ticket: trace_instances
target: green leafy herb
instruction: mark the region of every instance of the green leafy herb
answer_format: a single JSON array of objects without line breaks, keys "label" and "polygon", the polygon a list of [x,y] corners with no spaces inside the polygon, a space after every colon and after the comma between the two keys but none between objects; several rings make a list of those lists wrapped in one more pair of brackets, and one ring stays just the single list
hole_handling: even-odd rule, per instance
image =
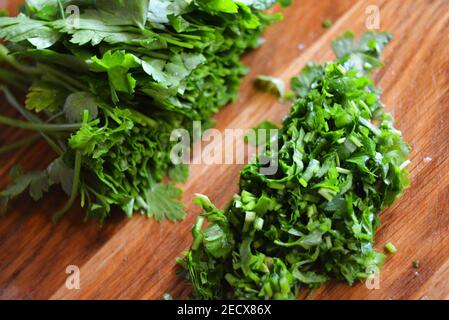
[{"label": "green leafy herb", "polygon": [[[373,269],[381,266],[384,256],[374,249],[374,234],[380,223],[379,212],[397,200],[409,183],[406,167],[409,148],[393,125],[393,117],[384,111],[379,89],[374,86],[369,74],[373,66],[380,66],[379,56],[390,34],[366,33],[358,44],[348,33],[334,42],[338,60],[321,65],[309,64],[299,76],[292,79],[292,89],[297,98],[278,135],[278,148],[271,148],[242,170],[240,178],[240,190],[225,210],[219,210],[204,196],[199,196],[196,201],[204,210],[193,229],[193,244],[180,263],[186,270],[193,289],[194,297],[202,299],[295,299],[300,290],[317,288],[331,279],[343,280],[350,285],[369,276]],[[264,172],[266,158],[278,159],[277,172],[268,174]],[[393,249],[390,243],[386,248]]]},{"label": "green leafy herb", "polygon": [[66,118],[68,122],[79,123],[83,121],[83,115],[86,110],[89,116],[89,120],[95,119],[98,115],[98,111],[97,104],[94,97],[91,93],[87,92],[77,92],[69,95],[66,100],[64,106],[64,113]]},{"label": "green leafy herb", "polygon": [[[25,117],[26,121],[0,116],[0,123],[38,131],[57,154],[57,160],[44,172],[24,174],[12,180],[12,185],[1,193],[3,208],[7,201],[28,190],[36,200],[52,185],[60,184],[69,196],[68,206],[79,196],[88,218],[95,218],[102,222],[108,215],[112,207],[120,207],[129,217],[135,212],[157,219],[181,220],[184,215],[182,205],[176,200],[182,192],[173,186],[160,184],[167,173],[174,181],[186,181],[188,172],[185,166],[174,166],[170,160],[170,151],[175,142],[170,142],[170,134],[175,129],[184,128],[191,131],[192,119],[210,123],[210,117],[224,105],[236,98],[242,77],[248,70],[239,60],[246,49],[258,47],[260,34],[266,26],[280,18],[279,14],[270,15],[261,11],[277,2],[270,0],[253,1],[246,3],[229,0],[192,1],[188,0],[123,1],[118,0],[77,1],[79,17],[72,16],[64,10],[74,1],[66,0],[27,0],[21,13],[16,17],[0,17],[0,38],[6,41],[6,46],[0,46],[0,61],[10,65],[14,72],[0,71],[0,79],[7,84],[18,88],[29,87],[25,108],[18,103],[7,89],[2,87],[12,105]],[[5,152],[23,144],[18,142],[9,148],[1,148]],[[54,218],[59,219],[67,209],[66,205]]]},{"label": "green leafy herb", "polygon": [[147,216],[155,218],[156,220],[160,221],[166,218],[172,221],[182,220],[184,217],[184,207],[178,200],[181,194],[181,190],[171,185],[158,184],[148,191],[146,195],[147,209]]},{"label": "green leafy herb", "polygon": [[67,93],[63,90],[56,88],[52,85],[46,82],[40,81],[41,82],[36,82],[30,87],[27,95],[26,104],[26,108],[30,110],[34,111],[38,113],[42,111],[46,110],[53,113],[58,112],[65,100]]}]

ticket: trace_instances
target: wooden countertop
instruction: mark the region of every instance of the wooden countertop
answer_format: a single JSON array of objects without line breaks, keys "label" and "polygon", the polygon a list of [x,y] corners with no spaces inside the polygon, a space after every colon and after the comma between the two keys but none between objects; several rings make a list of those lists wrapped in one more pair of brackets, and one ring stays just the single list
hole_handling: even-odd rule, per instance
[{"label": "wooden countertop", "polygon": [[[449,152],[449,2],[445,0],[341,0],[335,1],[296,0],[294,5],[284,11],[285,19],[267,30],[265,46],[246,55],[244,60],[253,70],[245,79],[239,100],[223,109],[215,118],[217,122],[216,128],[222,131],[226,128],[251,128],[267,118],[279,122],[288,111],[288,106],[280,104],[270,95],[256,91],[251,84],[257,74],[278,76],[286,80],[298,72],[310,60],[322,62],[333,58],[329,42],[342,32],[350,29],[360,36],[366,29],[367,7],[374,4],[380,8],[380,29],[391,31],[395,37],[384,54],[385,67],[375,74],[376,83],[384,89],[383,99],[388,109],[393,112],[397,125],[413,148],[410,167],[412,187],[406,191],[403,198],[382,214],[382,226],[376,237],[377,248],[382,248],[389,240],[397,246],[399,252],[389,256],[382,271],[380,290],[368,290],[362,282],[351,287],[341,283],[330,283],[315,293],[313,299],[419,299],[425,297],[436,299],[449,299]],[[129,220],[116,213],[101,229],[94,221],[83,224],[83,211],[74,207],[66,218],[56,226],[51,223],[50,215],[66,201],[61,192],[55,191],[42,202],[35,203],[25,197],[11,204],[8,215],[0,221],[0,299],[118,299],[160,299],[166,291],[176,298],[185,298],[190,291],[189,285],[177,276],[175,258],[188,248],[191,241],[190,229],[199,210],[190,202],[195,193],[207,194],[219,207],[224,207],[237,189],[239,165],[191,165],[191,178],[184,186],[186,192],[183,199],[187,206],[188,215],[184,221],[176,224],[168,222],[159,223],[139,216]],[[54,156],[42,141],[28,149],[19,150],[0,159],[0,189],[8,182],[7,174],[16,161],[29,169],[43,168]],[[81,290],[68,290],[65,286],[67,265],[75,265],[80,268]],[[24,134],[15,129],[0,127],[0,143],[12,141]],[[335,24],[327,31],[320,25],[324,19],[331,19]],[[3,114],[12,113],[3,101],[0,109]],[[422,262],[419,269],[412,269],[414,259]]]}]

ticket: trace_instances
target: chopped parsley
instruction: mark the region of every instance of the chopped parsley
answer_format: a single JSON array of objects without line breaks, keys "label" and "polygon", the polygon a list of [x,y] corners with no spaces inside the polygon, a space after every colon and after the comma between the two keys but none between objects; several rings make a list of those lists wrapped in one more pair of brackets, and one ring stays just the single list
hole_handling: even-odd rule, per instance
[{"label": "chopped parsley", "polygon": [[[368,277],[373,267],[381,267],[384,255],[374,249],[374,234],[380,224],[379,213],[401,196],[403,189],[409,185],[408,173],[403,165],[409,156],[409,147],[393,124],[393,117],[385,111],[380,98],[380,90],[374,86],[369,72],[381,65],[380,54],[390,38],[390,33],[366,33],[357,43],[351,33],[347,33],[332,43],[338,60],[320,65],[310,63],[298,77],[292,78],[292,89],[296,97],[289,115],[285,120],[278,136],[279,148],[274,150],[268,147],[266,153],[244,168],[240,175],[240,191],[224,210],[217,209],[206,196],[200,195],[195,201],[203,210],[193,230],[193,244],[179,263],[185,268],[187,277],[192,285],[194,298],[203,299],[295,299],[301,289],[315,289],[332,279],[342,280],[351,285]],[[260,172],[264,165],[260,160],[263,156],[278,158],[279,168],[275,174],[265,175]]]}]

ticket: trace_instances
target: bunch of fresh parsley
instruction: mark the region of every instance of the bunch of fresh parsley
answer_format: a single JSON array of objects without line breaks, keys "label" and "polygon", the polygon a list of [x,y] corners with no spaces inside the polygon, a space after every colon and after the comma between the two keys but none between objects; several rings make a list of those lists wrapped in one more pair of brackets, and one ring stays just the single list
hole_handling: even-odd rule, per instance
[{"label": "bunch of fresh parsley", "polygon": [[[332,279],[343,280],[350,284],[367,277],[381,266],[384,256],[373,248],[375,230],[379,225],[379,212],[394,202],[409,184],[408,173],[404,168],[408,163],[409,148],[393,125],[393,117],[384,111],[379,89],[374,86],[369,72],[382,65],[379,58],[384,47],[390,40],[390,33],[365,33],[358,44],[351,33],[346,33],[332,43],[338,60],[321,65],[310,64],[290,83],[296,99],[278,135],[278,149],[268,147],[263,157],[279,158],[279,167],[276,174],[268,176],[261,173],[262,164],[259,157],[241,171],[240,191],[224,211],[218,209],[204,196],[200,196],[194,201],[204,209],[193,229],[193,243],[185,258],[179,261],[192,285],[195,299],[294,299],[301,288],[316,288]],[[203,228],[205,220],[209,221],[207,227]]]},{"label": "bunch of fresh parsley", "polygon": [[[0,39],[7,41],[7,46],[0,46],[0,60],[12,67],[0,71],[0,79],[6,86],[28,91],[25,106],[20,105],[5,86],[1,87],[10,102],[24,117],[26,121],[0,116],[0,123],[37,131],[51,146],[58,157],[45,171],[25,173],[16,168],[12,173],[12,184],[0,193],[3,210],[9,200],[28,190],[33,199],[38,200],[54,185],[59,184],[70,197],[67,205],[54,215],[55,220],[61,217],[79,196],[88,216],[102,221],[108,216],[112,206],[119,206],[129,217],[136,211],[159,220],[163,219],[178,220],[184,217],[183,205],[177,201],[181,191],[172,185],[160,184],[166,173],[174,180],[185,180],[188,172],[186,166],[173,166],[170,161],[170,133],[177,128],[190,128],[192,120],[208,122],[211,115],[237,96],[240,80],[247,70],[239,59],[246,49],[259,46],[261,32],[268,24],[280,18],[279,14],[269,15],[262,12],[277,1],[262,0],[241,2],[227,0],[27,0],[18,17],[0,17]],[[36,141],[29,138],[1,149],[5,151]]]}]

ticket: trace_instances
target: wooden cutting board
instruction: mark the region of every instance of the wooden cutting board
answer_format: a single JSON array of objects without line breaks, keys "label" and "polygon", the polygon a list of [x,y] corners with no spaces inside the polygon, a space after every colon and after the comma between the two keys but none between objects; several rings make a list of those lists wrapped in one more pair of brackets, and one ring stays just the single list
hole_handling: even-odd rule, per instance
[{"label": "wooden cutting board", "polygon": [[[294,5],[284,11],[286,19],[266,31],[266,42],[263,47],[246,55],[244,60],[253,70],[245,79],[239,100],[223,109],[215,118],[217,122],[216,128],[222,131],[226,128],[251,128],[267,118],[279,122],[288,111],[288,106],[279,104],[272,96],[256,91],[251,83],[257,74],[275,75],[287,80],[298,72],[310,60],[322,62],[333,58],[329,42],[344,31],[351,29],[359,35],[366,31],[366,20],[370,11],[369,5],[377,5],[380,10],[380,28],[394,33],[394,40],[385,52],[385,68],[375,74],[376,82],[384,89],[383,100],[395,117],[397,125],[413,148],[410,165],[412,186],[400,200],[382,214],[383,225],[376,235],[377,247],[381,249],[388,240],[396,245],[398,252],[389,256],[382,271],[380,289],[371,291],[362,283],[350,287],[341,283],[332,283],[315,292],[313,299],[449,299],[449,111],[449,0],[342,0],[334,1],[296,0]],[[239,165],[191,165],[191,178],[184,186],[188,215],[184,222],[175,224],[168,222],[159,223],[139,216],[129,220],[116,213],[101,229],[95,222],[82,223],[83,211],[75,207],[61,223],[53,226],[49,215],[66,202],[62,193],[55,191],[44,201],[36,203],[24,198],[13,203],[6,218],[0,220],[0,298],[37,299],[160,299],[166,291],[176,298],[185,298],[190,292],[189,285],[176,275],[177,268],[175,260],[191,243],[190,229],[199,211],[190,202],[195,193],[207,194],[219,207],[224,207],[237,188]],[[8,182],[7,174],[13,164],[19,162],[26,168],[43,168],[54,156],[43,142],[0,158],[0,189]],[[68,290],[65,285],[66,269],[70,264],[80,267],[81,290]],[[12,141],[24,134],[15,129],[1,127],[0,143]],[[325,30],[320,26],[324,19],[330,19],[335,23],[331,29]],[[11,108],[2,103],[1,114],[11,114]],[[412,269],[413,260],[420,260],[420,269]]]}]

